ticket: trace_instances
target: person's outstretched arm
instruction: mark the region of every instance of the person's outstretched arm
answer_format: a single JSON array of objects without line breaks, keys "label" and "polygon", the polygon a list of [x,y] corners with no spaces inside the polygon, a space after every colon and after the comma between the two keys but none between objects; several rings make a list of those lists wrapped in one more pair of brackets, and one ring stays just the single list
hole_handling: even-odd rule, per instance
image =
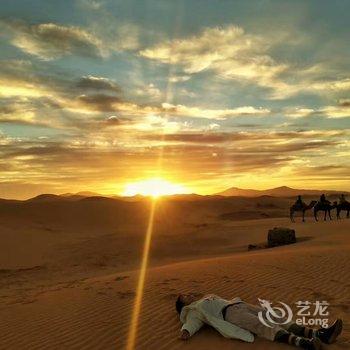
[{"label": "person's outstretched arm", "polygon": [[204,322],[200,320],[196,312],[191,310],[187,315],[186,320],[181,329],[181,332],[180,339],[185,340],[189,339],[192,335],[196,333],[204,324]]}]

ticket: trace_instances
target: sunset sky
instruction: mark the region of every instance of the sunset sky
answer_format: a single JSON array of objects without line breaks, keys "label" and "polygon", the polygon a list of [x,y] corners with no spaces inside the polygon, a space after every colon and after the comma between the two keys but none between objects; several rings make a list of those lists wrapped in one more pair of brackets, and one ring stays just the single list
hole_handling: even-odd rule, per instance
[{"label": "sunset sky", "polygon": [[0,8],[0,198],[26,198],[42,193],[57,193],[91,191],[107,194],[122,194],[135,182],[162,179],[191,192],[206,194],[218,192],[232,186],[261,189],[285,185],[300,188],[350,189],[350,52],[349,1],[288,1],[130,0],[1,0]]}]

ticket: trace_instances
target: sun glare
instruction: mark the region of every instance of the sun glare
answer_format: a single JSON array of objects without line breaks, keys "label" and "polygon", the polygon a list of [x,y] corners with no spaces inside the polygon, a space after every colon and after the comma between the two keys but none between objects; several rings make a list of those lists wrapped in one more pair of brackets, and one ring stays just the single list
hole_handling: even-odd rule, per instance
[{"label": "sun glare", "polygon": [[188,190],[183,186],[179,184],[172,183],[163,179],[155,178],[127,184],[125,188],[124,195],[127,196],[142,195],[147,196],[151,196],[155,198],[162,196],[167,195],[181,194],[188,193]]}]

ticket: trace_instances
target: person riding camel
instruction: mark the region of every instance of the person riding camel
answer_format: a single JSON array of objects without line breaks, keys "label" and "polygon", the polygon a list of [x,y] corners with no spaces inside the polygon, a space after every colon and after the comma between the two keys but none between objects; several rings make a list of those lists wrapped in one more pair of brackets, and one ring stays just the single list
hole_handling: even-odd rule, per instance
[{"label": "person riding camel", "polygon": [[347,201],[344,194],[341,194],[339,198],[339,204],[343,204],[348,202]]},{"label": "person riding camel", "polygon": [[330,204],[330,201],[327,200],[325,194],[322,194],[320,198],[320,203],[323,204]]},{"label": "person riding camel", "polygon": [[295,206],[301,208],[303,207],[304,203],[303,203],[301,195],[298,195],[296,202],[295,201]]}]

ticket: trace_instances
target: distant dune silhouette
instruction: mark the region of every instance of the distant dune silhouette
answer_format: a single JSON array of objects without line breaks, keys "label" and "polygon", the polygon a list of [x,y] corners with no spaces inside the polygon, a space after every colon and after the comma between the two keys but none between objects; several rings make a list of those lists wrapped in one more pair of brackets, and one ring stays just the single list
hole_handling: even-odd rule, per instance
[{"label": "distant dune silhouette", "polygon": [[301,195],[308,195],[312,196],[319,195],[325,193],[329,195],[344,193],[345,194],[349,194],[349,192],[342,191],[328,190],[320,190],[300,189],[296,189],[285,186],[264,190],[246,189],[236,188],[238,187],[232,187],[224,191],[217,193],[217,195],[226,196],[231,196],[254,197],[259,197],[264,195],[278,197],[291,197]]},{"label": "distant dune silhouette", "polygon": [[[312,197],[315,199],[324,193],[328,196],[332,196],[335,200],[341,194],[350,195],[350,192],[338,190],[297,189],[284,186],[264,190],[248,189],[233,187],[218,193],[206,195],[202,195],[194,193],[163,196],[165,198],[182,201],[183,200],[190,201],[214,200],[223,196],[228,197],[245,197],[252,198],[268,196],[269,197],[295,197],[299,195]],[[53,194],[47,193],[38,195],[34,197],[27,199],[27,201],[45,202],[66,200],[67,201],[76,201],[88,198],[95,199],[99,198],[100,200],[104,198],[121,200],[130,202],[146,200],[149,197],[141,195],[128,196],[114,195],[106,195],[95,192],[85,191],[75,193]],[[1,198],[0,198],[0,200],[6,200]]]}]

